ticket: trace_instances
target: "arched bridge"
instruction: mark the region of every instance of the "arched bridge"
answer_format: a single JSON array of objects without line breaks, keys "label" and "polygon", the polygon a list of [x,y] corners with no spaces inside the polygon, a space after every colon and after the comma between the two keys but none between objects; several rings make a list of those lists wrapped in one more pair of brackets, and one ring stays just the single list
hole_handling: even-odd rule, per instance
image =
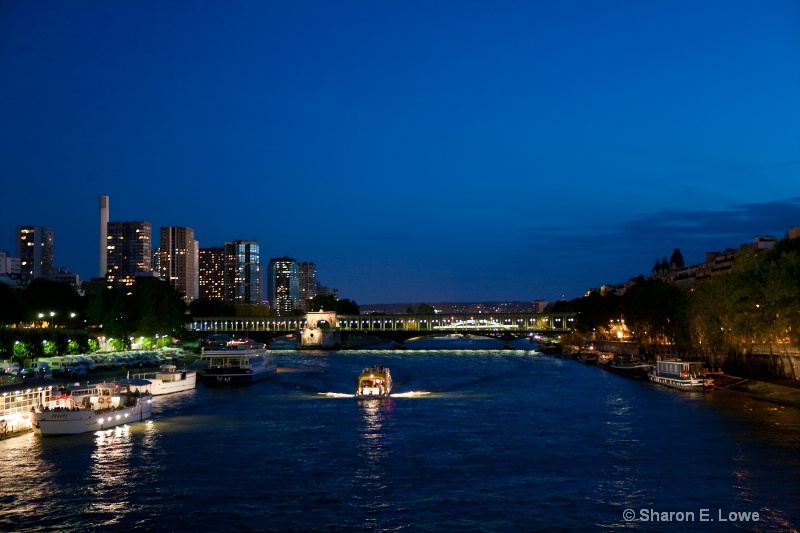
[{"label": "arched bridge", "polygon": [[[345,337],[349,334],[365,334],[400,341],[416,337],[460,333],[470,333],[504,339],[522,338],[535,335],[555,336],[567,333],[574,328],[575,313],[528,313],[397,315],[338,315],[325,313],[329,327],[338,327]],[[298,317],[217,317],[199,318],[188,324],[187,328],[190,332],[210,334],[218,333],[249,334],[261,333],[263,337],[276,337],[295,332],[313,324],[309,324],[309,316],[314,321],[315,313]]]}]

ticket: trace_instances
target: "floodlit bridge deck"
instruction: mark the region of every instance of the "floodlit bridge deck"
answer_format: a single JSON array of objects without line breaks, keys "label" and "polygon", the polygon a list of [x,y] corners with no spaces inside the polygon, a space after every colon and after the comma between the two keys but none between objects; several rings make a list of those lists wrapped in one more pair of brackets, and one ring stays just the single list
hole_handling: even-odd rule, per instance
[{"label": "floodlit bridge deck", "polygon": [[[334,327],[339,327],[342,332],[359,332],[390,337],[407,338],[417,336],[466,332],[497,337],[522,337],[536,334],[551,335],[569,332],[574,328],[575,313],[497,313],[493,314],[373,315],[337,315]],[[306,327],[307,318],[301,317],[213,317],[198,319],[188,324],[186,329],[195,333],[251,333],[286,334],[295,332]]]}]

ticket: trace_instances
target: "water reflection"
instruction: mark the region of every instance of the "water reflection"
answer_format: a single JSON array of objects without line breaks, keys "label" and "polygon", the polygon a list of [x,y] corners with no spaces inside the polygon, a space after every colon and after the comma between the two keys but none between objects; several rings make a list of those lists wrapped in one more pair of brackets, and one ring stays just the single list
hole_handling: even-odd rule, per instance
[{"label": "water reflection", "polygon": [[383,399],[365,399],[357,401],[361,412],[361,418],[362,426],[357,447],[357,454],[360,464],[356,472],[355,481],[356,486],[372,491],[379,491],[386,488],[388,482],[385,478],[386,462],[389,456],[387,445],[387,423],[393,407],[393,401],[390,397]]},{"label": "water reflection", "polygon": [[132,449],[132,432],[130,426],[122,425],[112,429],[96,432],[94,436],[95,448],[91,457],[91,476],[93,480],[91,491],[91,503],[88,510],[91,514],[96,514],[99,522],[107,526],[124,522],[126,516],[131,510],[129,483],[133,482],[134,474],[131,463]]}]

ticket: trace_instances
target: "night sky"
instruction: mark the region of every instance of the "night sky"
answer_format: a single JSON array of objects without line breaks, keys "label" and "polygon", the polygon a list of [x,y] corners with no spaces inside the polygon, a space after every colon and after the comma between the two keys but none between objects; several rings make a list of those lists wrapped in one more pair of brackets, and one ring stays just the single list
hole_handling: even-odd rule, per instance
[{"label": "night sky", "polygon": [[650,273],[654,263],[680,247],[687,264],[703,262],[706,251],[736,248],[758,236],[784,237],[790,226],[800,226],[800,3],[792,0],[503,1],[72,1],[0,0],[0,249],[14,253],[15,226],[38,225],[55,229],[55,263],[89,278],[98,276],[98,197],[110,195],[110,221],[150,221],[156,246],[160,226],[191,226],[202,248],[238,239],[259,240],[264,263],[278,255],[317,263],[318,280],[358,303],[573,299],[589,289]]}]

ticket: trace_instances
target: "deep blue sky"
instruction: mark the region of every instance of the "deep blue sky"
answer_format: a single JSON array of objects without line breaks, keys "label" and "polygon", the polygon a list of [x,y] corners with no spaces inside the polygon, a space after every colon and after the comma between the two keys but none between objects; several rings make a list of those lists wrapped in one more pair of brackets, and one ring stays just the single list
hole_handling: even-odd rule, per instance
[{"label": "deep blue sky", "polygon": [[359,303],[558,299],[580,297],[588,288],[649,274],[655,262],[680,247],[688,264],[702,262],[706,251],[736,248],[760,235],[784,236],[790,226],[800,226],[800,3],[792,0],[712,1],[297,1],[164,2],[158,1],[6,1],[0,1],[0,250],[14,251],[14,230],[17,225],[41,225],[55,229],[56,263],[87,278],[97,276],[98,196],[110,195],[111,221],[151,221],[155,232],[168,225],[193,227],[201,248],[236,239],[258,239],[264,260],[283,255],[317,263],[319,280]]}]

